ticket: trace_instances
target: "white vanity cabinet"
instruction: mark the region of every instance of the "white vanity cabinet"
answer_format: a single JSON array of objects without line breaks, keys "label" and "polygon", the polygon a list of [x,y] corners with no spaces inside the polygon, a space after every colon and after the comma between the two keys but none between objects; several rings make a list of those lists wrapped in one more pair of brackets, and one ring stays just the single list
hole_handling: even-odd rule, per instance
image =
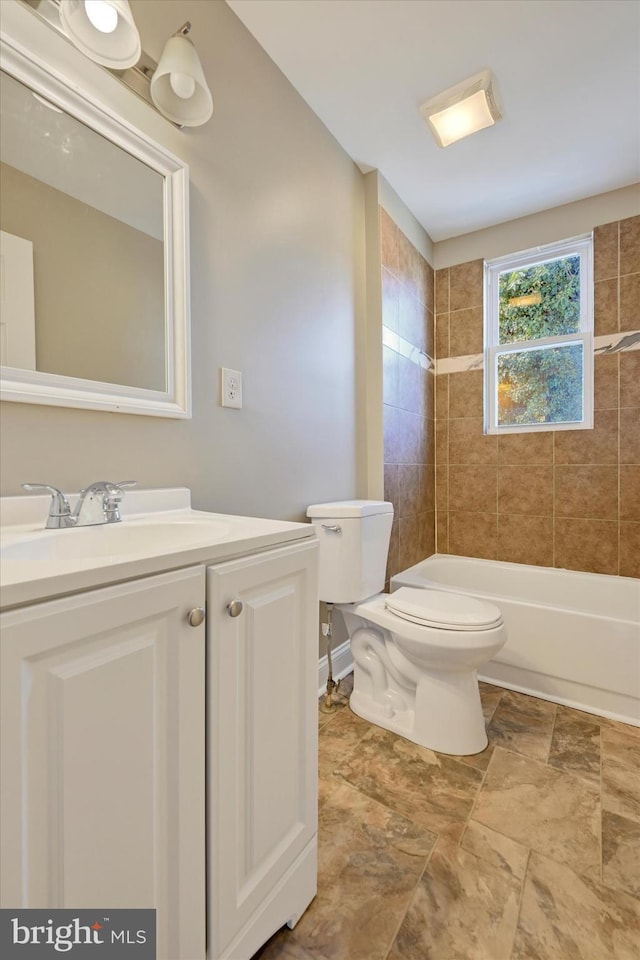
[{"label": "white vanity cabinet", "polygon": [[189,626],[190,610],[205,606],[205,567],[198,566],[17,609],[1,614],[2,905],[8,907],[156,907],[158,956],[192,960],[205,956],[205,805],[204,801],[205,699],[205,624]]},{"label": "white vanity cabinet", "polygon": [[[158,960],[227,960],[248,960],[278,927],[296,921],[316,892],[317,754],[317,543],[299,524],[298,539],[250,551],[235,542],[230,560],[203,547],[197,564],[10,609],[0,614],[1,798],[1,906],[6,907],[156,907]],[[207,618],[199,623],[206,599]]]},{"label": "white vanity cabinet", "polygon": [[317,821],[317,542],[308,540],[267,552],[207,568],[208,618],[208,779],[209,799],[208,868],[208,956],[214,960],[248,960],[279,926],[295,923],[316,893]]}]

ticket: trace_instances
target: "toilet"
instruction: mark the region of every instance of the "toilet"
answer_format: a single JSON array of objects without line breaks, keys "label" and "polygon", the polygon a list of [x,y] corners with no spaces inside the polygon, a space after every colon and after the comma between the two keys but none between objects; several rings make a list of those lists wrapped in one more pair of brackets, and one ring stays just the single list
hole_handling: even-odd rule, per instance
[{"label": "toilet", "polygon": [[500,650],[508,638],[500,610],[492,603],[454,592],[404,587],[391,594],[383,593],[387,556],[393,518],[393,504],[384,501],[352,500],[311,505],[306,512],[316,529],[320,545],[320,599],[337,607],[344,616],[354,662],[354,683],[349,705],[357,715],[432,750],[451,755],[470,755],[483,751],[488,744],[477,680],[477,670]]}]

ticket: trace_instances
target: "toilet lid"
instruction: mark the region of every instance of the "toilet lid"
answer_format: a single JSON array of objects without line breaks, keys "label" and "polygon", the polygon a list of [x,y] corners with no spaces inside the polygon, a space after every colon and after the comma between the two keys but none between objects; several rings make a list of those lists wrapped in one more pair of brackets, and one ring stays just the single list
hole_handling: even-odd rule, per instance
[{"label": "toilet lid", "polygon": [[385,605],[389,611],[402,618],[416,623],[443,629],[468,630],[488,629],[498,625],[502,620],[500,609],[490,602],[458,593],[416,588],[403,587],[388,596]]}]

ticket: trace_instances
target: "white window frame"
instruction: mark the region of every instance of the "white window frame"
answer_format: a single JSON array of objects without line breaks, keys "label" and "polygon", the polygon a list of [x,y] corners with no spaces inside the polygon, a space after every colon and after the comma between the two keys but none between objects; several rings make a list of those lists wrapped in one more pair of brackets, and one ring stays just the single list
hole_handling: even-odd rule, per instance
[{"label": "white window frame", "polygon": [[[511,255],[485,261],[484,268],[484,377],[485,399],[485,434],[497,434],[535,432],[554,430],[593,429],[594,357],[593,328],[594,324],[593,289],[593,233],[537,247]],[[497,368],[499,356],[553,346],[567,346],[573,343],[583,343],[583,416],[581,421],[527,424],[498,425],[498,406],[497,397],[498,385]],[[499,344],[499,278],[502,273],[553,260],[577,255],[580,259],[580,329],[577,333],[525,341],[517,341]]]}]

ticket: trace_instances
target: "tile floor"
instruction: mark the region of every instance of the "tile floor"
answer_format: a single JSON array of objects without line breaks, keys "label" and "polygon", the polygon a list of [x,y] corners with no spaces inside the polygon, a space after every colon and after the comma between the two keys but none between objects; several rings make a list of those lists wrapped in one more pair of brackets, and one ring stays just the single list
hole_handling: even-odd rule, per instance
[{"label": "tile floor", "polygon": [[480,756],[457,758],[436,754],[356,717],[345,705],[332,715],[319,714],[319,888],[317,896],[294,930],[281,929],[253,959],[258,960],[640,960],[640,729],[485,684],[480,685],[490,744]]}]

